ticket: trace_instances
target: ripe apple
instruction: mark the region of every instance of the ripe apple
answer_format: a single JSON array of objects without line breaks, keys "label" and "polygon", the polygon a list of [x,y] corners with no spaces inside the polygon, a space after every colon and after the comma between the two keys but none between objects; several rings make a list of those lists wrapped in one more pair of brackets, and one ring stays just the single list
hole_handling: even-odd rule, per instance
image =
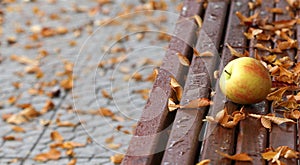
[{"label": "ripe apple", "polygon": [[223,94],[229,99],[233,102],[240,104],[250,104],[257,103],[265,99],[270,92],[272,84],[271,78],[269,73],[267,69],[263,66],[261,62],[253,58],[249,57],[242,57],[231,61],[226,65],[222,72],[219,82],[220,87]]}]

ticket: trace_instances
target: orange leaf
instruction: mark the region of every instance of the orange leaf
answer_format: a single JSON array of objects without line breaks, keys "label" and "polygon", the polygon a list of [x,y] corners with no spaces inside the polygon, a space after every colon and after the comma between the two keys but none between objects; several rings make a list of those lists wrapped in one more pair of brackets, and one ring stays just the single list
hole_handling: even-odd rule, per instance
[{"label": "orange leaf", "polygon": [[124,157],[124,155],[122,154],[116,154],[112,156],[111,155],[110,159],[112,163],[115,163],[120,164],[122,161]]},{"label": "orange leaf", "polygon": [[51,148],[50,151],[49,151],[45,153],[37,154],[33,159],[37,161],[41,161],[44,162],[50,160],[58,160],[61,156],[61,152],[58,150],[54,148]]},{"label": "orange leaf", "polygon": [[245,55],[241,53],[238,52],[234,49],[227,43],[226,44],[226,45],[230,51],[231,53],[231,55],[238,57],[245,57]]},{"label": "orange leaf", "polygon": [[62,142],[64,139],[58,131],[55,131],[51,132],[50,136],[53,141],[55,141]]},{"label": "orange leaf", "polygon": [[216,151],[217,153],[224,157],[232,160],[241,161],[251,161],[253,160],[249,155],[245,153],[241,153],[233,155],[231,155],[218,151]]},{"label": "orange leaf", "polygon": [[271,129],[272,123],[271,125],[271,121],[265,118],[261,118],[261,122],[262,126],[268,129]]},{"label": "orange leaf", "polygon": [[202,160],[198,163],[195,165],[209,165],[211,161],[212,160],[206,159],[204,160]]}]

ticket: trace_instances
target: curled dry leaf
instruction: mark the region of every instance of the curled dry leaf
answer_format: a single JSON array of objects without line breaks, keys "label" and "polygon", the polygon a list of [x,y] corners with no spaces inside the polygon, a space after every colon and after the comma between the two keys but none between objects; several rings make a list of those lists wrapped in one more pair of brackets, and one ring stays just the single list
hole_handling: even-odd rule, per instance
[{"label": "curled dry leaf", "polygon": [[169,98],[168,101],[168,108],[170,112],[178,109],[179,107],[180,109],[180,105],[176,104],[173,99],[174,98]]},{"label": "curled dry leaf", "polygon": [[236,111],[231,114],[233,115],[228,115],[228,113],[226,107],[224,107],[226,108],[217,113],[216,117],[208,116],[205,117],[207,118],[203,120],[206,121],[218,123],[222,126],[226,128],[232,128],[236,126],[239,122],[240,121],[245,119],[245,114],[242,107],[240,111]]},{"label": "curled dry leaf", "polygon": [[179,61],[182,65],[186,66],[190,66],[190,62],[188,58],[182,54],[178,52],[175,54],[177,54]]},{"label": "curled dry leaf", "polygon": [[226,45],[230,51],[231,53],[231,55],[238,57],[246,57],[245,54],[240,53],[238,52],[234,49],[227,43],[226,44]]},{"label": "curled dry leaf", "polygon": [[280,88],[268,94],[266,99],[270,101],[279,101],[281,100],[283,95],[289,88],[290,87],[284,87]]},{"label": "curled dry leaf", "polygon": [[241,153],[233,155],[229,155],[229,154],[218,151],[216,151],[218,154],[228,159],[238,161],[251,161],[254,159],[252,158],[247,154],[245,153]]},{"label": "curled dry leaf", "polygon": [[272,126],[271,121],[265,118],[261,118],[261,123],[263,127],[269,129],[271,132],[271,128]]},{"label": "curled dry leaf", "polygon": [[[259,119],[261,119],[261,122],[264,127],[269,129],[271,128],[270,123],[271,122],[278,125],[285,123],[296,123],[296,122],[290,119],[286,118],[277,117],[273,114],[264,115],[254,114],[248,114],[248,116],[253,117]],[[267,121],[268,120],[270,121]]]},{"label": "curled dry leaf", "polygon": [[193,17],[195,20],[198,26],[198,28],[201,28],[203,23],[203,22],[202,18],[198,15],[194,15]]},{"label": "curled dry leaf", "polygon": [[182,87],[174,77],[169,78],[171,79],[170,81],[170,85],[175,93],[175,94],[177,101],[180,101],[182,96],[183,89]]},{"label": "curled dry leaf", "polygon": [[203,160],[202,160],[198,163],[195,165],[209,165],[211,161],[210,159],[205,159]]},{"label": "curled dry leaf", "polygon": [[263,157],[263,159],[273,162],[272,163],[278,162],[281,157],[282,157],[286,159],[298,158],[299,152],[296,151],[292,149],[287,146],[280,146],[275,149],[275,150],[271,148],[266,149],[266,152],[262,153],[261,152],[261,156]]},{"label": "curled dry leaf", "polygon": [[259,16],[259,12],[257,12],[253,15],[252,15],[249,17],[244,16],[241,12],[237,11],[236,14],[240,21],[242,25],[251,25],[254,20],[255,19]]},{"label": "curled dry leaf", "polygon": [[25,56],[22,56],[13,54],[13,55],[10,56],[10,59],[13,61],[19,62],[20,64],[33,65],[39,65],[39,61],[32,59],[29,58]]},{"label": "curled dry leaf", "polygon": [[75,124],[69,121],[62,121],[58,118],[56,118],[56,122],[57,126],[62,127],[74,127],[78,124]]},{"label": "curled dry leaf", "polygon": [[285,111],[284,113],[284,116],[285,118],[294,119],[298,120],[300,117],[300,111],[298,110],[293,110],[289,111]]},{"label": "curled dry leaf", "polygon": [[40,112],[36,111],[33,107],[29,107],[27,108],[26,108],[18,113],[12,115],[8,118],[7,118],[6,122],[12,124],[21,124],[29,121],[39,116],[40,116]]},{"label": "curled dry leaf", "polygon": [[210,99],[206,98],[199,98],[194,100],[193,100],[186,104],[187,105],[180,106],[180,108],[188,108],[186,109],[192,108],[196,108],[205,107],[213,104],[213,103]]}]

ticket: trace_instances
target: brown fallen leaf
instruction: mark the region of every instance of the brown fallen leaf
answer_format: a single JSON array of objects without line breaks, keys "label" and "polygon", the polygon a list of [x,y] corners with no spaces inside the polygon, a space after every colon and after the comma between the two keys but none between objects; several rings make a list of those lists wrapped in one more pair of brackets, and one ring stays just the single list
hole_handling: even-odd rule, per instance
[{"label": "brown fallen leaf", "polygon": [[58,150],[54,148],[50,148],[50,151],[49,151],[45,153],[37,154],[33,159],[33,160],[38,161],[44,162],[50,160],[58,160],[61,156],[61,152]]},{"label": "brown fallen leaf", "polygon": [[100,107],[98,111],[97,112],[98,116],[99,115],[107,117],[111,117],[115,115],[114,114],[110,109],[104,107]]},{"label": "brown fallen leaf", "polygon": [[44,106],[40,112],[42,114],[44,114],[53,109],[54,109],[55,105],[52,101],[53,100],[47,100]]},{"label": "brown fallen leaf", "polygon": [[58,118],[56,118],[56,125],[60,127],[74,127],[78,125],[76,124],[75,124],[69,121],[62,121]]},{"label": "brown fallen leaf", "polygon": [[86,144],[81,143],[72,141],[67,141],[63,143],[62,142],[61,148],[66,149],[72,149],[80,147],[84,147]]},{"label": "brown fallen leaf", "polygon": [[27,122],[39,116],[40,116],[40,112],[36,111],[33,107],[29,107],[27,108],[26,108],[18,113],[12,115],[8,118],[7,118],[6,122],[12,124],[18,124],[16,125],[21,124]]},{"label": "brown fallen leaf", "polygon": [[119,144],[115,143],[111,143],[107,144],[107,147],[111,149],[118,149],[123,145],[119,143],[117,143]]},{"label": "brown fallen leaf", "polygon": [[238,161],[251,161],[254,159],[252,158],[247,154],[245,153],[241,153],[233,155],[229,155],[229,154],[218,151],[216,151],[218,154],[228,159]]},{"label": "brown fallen leaf", "polygon": [[15,137],[16,136],[9,135],[7,136],[3,136],[2,139],[4,141],[20,141],[23,139],[19,138]]},{"label": "brown fallen leaf", "polygon": [[263,158],[264,159],[272,162],[273,163],[280,163],[279,159],[282,158],[289,159],[298,158],[300,153],[292,149],[287,146],[280,146],[275,149],[275,150],[272,148],[267,148],[265,152],[261,153],[261,155]]}]

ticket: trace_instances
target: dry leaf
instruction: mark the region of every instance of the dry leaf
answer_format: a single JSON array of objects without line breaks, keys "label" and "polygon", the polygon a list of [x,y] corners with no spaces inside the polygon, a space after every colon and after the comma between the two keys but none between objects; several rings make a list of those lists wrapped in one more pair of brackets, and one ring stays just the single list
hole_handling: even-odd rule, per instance
[{"label": "dry leaf", "polygon": [[115,163],[120,164],[122,161],[124,157],[124,155],[122,154],[116,154],[112,156],[111,155],[110,159],[112,163]]},{"label": "dry leaf", "polygon": [[280,88],[268,94],[268,95],[266,99],[270,101],[279,101],[281,100],[283,95],[289,88],[290,87],[283,87],[281,88]]},{"label": "dry leaf", "polygon": [[218,151],[216,151],[217,153],[224,157],[232,160],[241,161],[251,161],[253,160],[249,155],[245,153],[241,153],[233,155],[229,155],[225,153]]},{"label": "dry leaf", "polygon": [[109,117],[115,116],[114,115],[114,114],[111,110],[107,108],[102,107],[100,108],[99,109],[97,113],[102,116]]},{"label": "dry leaf", "polygon": [[294,110],[290,111],[286,111],[284,112],[284,116],[285,118],[294,119],[298,120],[300,117],[300,111],[298,110]]},{"label": "dry leaf", "polygon": [[170,85],[175,93],[177,101],[180,101],[182,96],[183,89],[176,79],[173,77],[171,77]]},{"label": "dry leaf", "polygon": [[259,16],[259,12],[257,12],[253,15],[252,15],[249,17],[244,16],[241,12],[237,11],[236,14],[240,21],[242,25],[251,25],[254,20],[255,19]]},{"label": "dry leaf", "polygon": [[119,143],[119,144],[114,143],[111,143],[107,144],[107,147],[111,149],[118,149],[123,145]]},{"label": "dry leaf", "polygon": [[179,107],[180,109],[180,105],[175,103],[173,99],[171,98],[169,98],[168,101],[168,108],[170,112],[178,109]]},{"label": "dry leaf", "polygon": [[182,65],[186,66],[190,66],[190,62],[188,58],[182,54],[178,52],[175,54],[177,54],[179,61]]},{"label": "dry leaf", "polygon": [[34,66],[39,65],[39,61],[31,59],[25,56],[14,55],[14,54],[10,56],[10,59],[13,61],[19,62],[21,64],[34,65],[36,65]]},{"label": "dry leaf", "polygon": [[198,26],[198,28],[201,28],[202,26],[202,22],[203,24],[202,18],[198,15],[194,15],[193,17],[195,20]]},{"label": "dry leaf", "polygon": [[29,108],[26,108],[20,112],[16,114],[11,115],[9,118],[7,118],[6,122],[12,124],[21,124],[29,121],[36,117],[37,117],[41,114],[32,107],[27,107]]},{"label": "dry leaf", "polygon": [[234,49],[227,43],[226,44],[226,45],[230,51],[231,53],[231,55],[238,57],[245,57],[245,55],[241,53],[238,52]]},{"label": "dry leaf", "polygon": [[53,133],[52,131],[50,135],[51,139],[51,140],[59,142],[62,142],[64,139],[58,131],[53,131]]},{"label": "dry leaf", "polygon": [[50,148],[50,151],[49,151],[45,153],[37,154],[33,159],[36,161],[40,161],[44,162],[50,160],[58,160],[61,156],[61,152],[58,150],[54,148]]},{"label": "dry leaf", "polygon": [[185,105],[179,107],[182,108],[187,108],[185,109],[194,108],[198,108],[208,106],[213,104],[213,102],[207,98],[198,98],[200,99],[196,99],[191,101]]},{"label": "dry leaf", "polygon": [[206,51],[201,53],[200,52],[199,57],[211,57],[215,55],[213,53],[209,51]]},{"label": "dry leaf", "polygon": [[51,100],[47,100],[45,104],[40,113],[43,114],[44,114],[53,109],[54,109],[55,105]]},{"label": "dry leaf", "polygon": [[102,92],[101,93],[103,97],[111,100],[114,98],[104,89],[100,91]]},{"label": "dry leaf", "polygon": [[71,159],[67,164],[68,165],[76,165],[77,161],[77,159],[75,158]]},{"label": "dry leaf", "polygon": [[78,125],[76,124],[75,124],[69,121],[60,121],[60,119],[58,118],[56,118],[56,122],[57,126],[62,127],[74,127]]},{"label": "dry leaf", "polygon": [[198,163],[195,165],[210,165],[211,160],[209,159],[204,159],[206,160],[202,160]]},{"label": "dry leaf", "polygon": [[62,142],[61,148],[66,149],[73,149],[79,147],[83,147],[86,145],[78,142],[71,141],[67,141],[63,143]]},{"label": "dry leaf", "polygon": [[110,136],[112,137],[109,137],[105,139],[105,143],[108,143],[106,144],[111,143],[114,141],[114,136]]},{"label": "dry leaf", "polygon": [[268,129],[271,130],[272,125],[270,120],[269,120],[265,118],[261,118],[261,123],[263,127]]},{"label": "dry leaf", "polygon": [[12,129],[14,132],[24,132],[22,133],[26,132],[25,129],[19,126],[13,126]]},{"label": "dry leaf", "polygon": [[290,119],[278,117],[265,115],[262,117],[265,118],[278,125],[285,123],[296,123],[296,122]]}]

